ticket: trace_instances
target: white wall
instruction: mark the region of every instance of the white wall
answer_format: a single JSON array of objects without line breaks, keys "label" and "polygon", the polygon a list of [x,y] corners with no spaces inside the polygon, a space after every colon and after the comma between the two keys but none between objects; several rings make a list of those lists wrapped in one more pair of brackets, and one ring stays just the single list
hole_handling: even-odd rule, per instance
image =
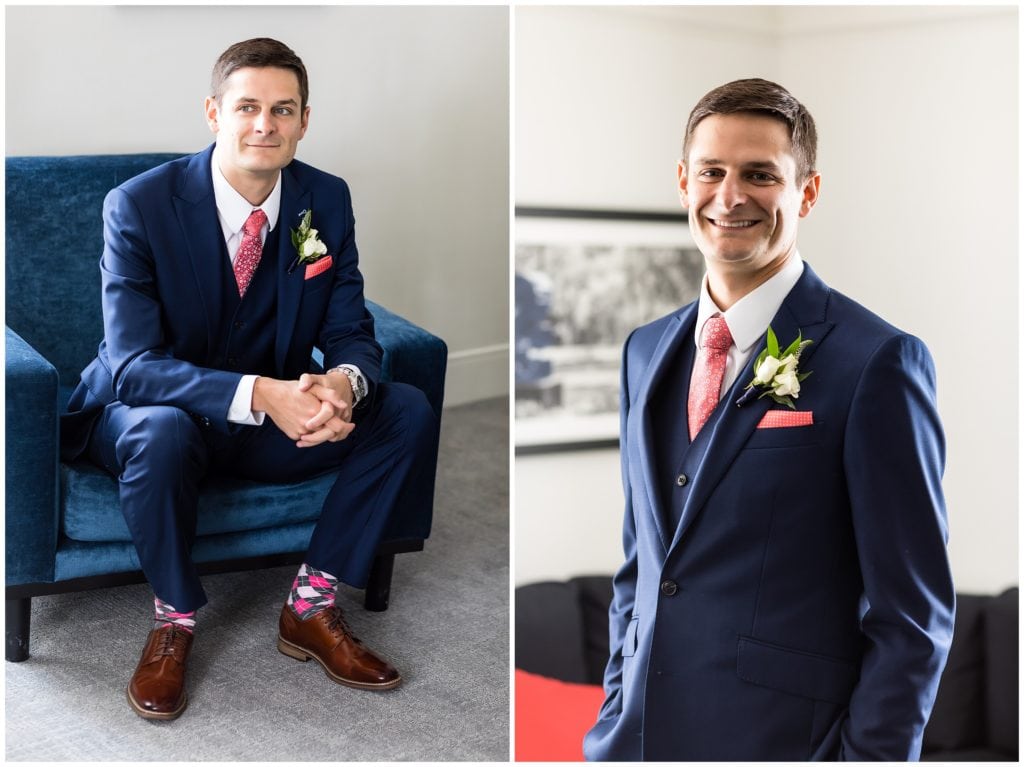
[{"label": "white wall", "polygon": [[[516,204],[673,211],[677,203],[673,176],[684,122],[694,102],[710,88],[738,77],[759,76],[781,82],[809,107],[819,127],[822,194],[818,207],[801,225],[800,251],[827,282],[927,341],[938,365],[940,410],[949,442],[945,486],[950,522],[950,558],[959,591],[994,592],[1018,581],[1017,328],[1018,120],[1017,15],[1016,8],[733,6],[717,8],[521,8],[516,11]],[[516,461],[516,583],[615,570],[621,561],[619,542],[622,506],[617,450],[520,457]],[[976,340],[982,327],[999,328],[998,354]]]},{"label": "white wall", "polygon": [[450,351],[446,405],[508,393],[508,9],[499,7],[221,7],[59,6],[6,8],[6,155],[197,151],[212,141],[201,112],[213,62],[226,46],[249,37],[270,36],[284,40],[303,58],[310,76],[311,124],[297,157],[346,179],[352,187],[362,267],[368,296],[445,339]]}]

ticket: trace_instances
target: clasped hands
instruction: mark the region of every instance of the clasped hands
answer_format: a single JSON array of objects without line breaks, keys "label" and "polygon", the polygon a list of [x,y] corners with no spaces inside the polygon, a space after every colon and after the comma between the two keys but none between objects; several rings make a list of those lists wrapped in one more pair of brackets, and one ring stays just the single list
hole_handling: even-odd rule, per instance
[{"label": "clasped hands", "polygon": [[341,372],[320,375],[305,373],[296,381],[279,380],[262,376],[256,379],[253,390],[252,410],[265,412],[279,429],[300,448],[313,446],[326,442],[335,442],[345,439],[356,426],[352,423],[353,392],[348,377]]}]

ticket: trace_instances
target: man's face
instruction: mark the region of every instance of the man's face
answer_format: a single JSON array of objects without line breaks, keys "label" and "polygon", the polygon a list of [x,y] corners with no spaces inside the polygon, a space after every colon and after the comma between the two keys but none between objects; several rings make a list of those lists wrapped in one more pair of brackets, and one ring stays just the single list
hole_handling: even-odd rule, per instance
[{"label": "man's face", "polygon": [[205,103],[206,115],[210,128],[216,135],[221,170],[229,181],[247,175],[276,179],[276,173],[293,159],[299,139],[303,138],[308,125],[309,107],[301,109],[298,78],[292,70],[274,67],[244,67],[236,70],[227,78],[220,101],[208,96]]},{"label": "man's face", "polygon": [[805,180],[796,179],[796,164],[785,122],[755,113],[711,114],[699,122],[691,137],[688,158],[678,166],[680,198],[683,206],[689,210],[689,225],[697,245],[708,261],[708,267],[735,273],[754,274],[773,264],[781,264],[795,248],[798,219],[808,214],[816,201],[821,177],[815,173]]}]

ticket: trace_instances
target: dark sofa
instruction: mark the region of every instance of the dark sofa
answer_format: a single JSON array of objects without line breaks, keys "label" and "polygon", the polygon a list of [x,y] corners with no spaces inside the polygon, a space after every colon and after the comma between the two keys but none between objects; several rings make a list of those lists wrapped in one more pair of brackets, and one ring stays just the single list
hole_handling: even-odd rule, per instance
[{"label": "dark sofa", "polygon": [[[925,731],[922,759],[932,761],[1018,761],[1018,633],[1019,589],[1011,588],[997,596],[958,594],[954,640],[929,724]],[[565,682],[600,685],[608,652],[607,609],[613,595],[610,576],[586,576],[563,582],[543,582],[518,587],[515,596],[515,668]]]}]

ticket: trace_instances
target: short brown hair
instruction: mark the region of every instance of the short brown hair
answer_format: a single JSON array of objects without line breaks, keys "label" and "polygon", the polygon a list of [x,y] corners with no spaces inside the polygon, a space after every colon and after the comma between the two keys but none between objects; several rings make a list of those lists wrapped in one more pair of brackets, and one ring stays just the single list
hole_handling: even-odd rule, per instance
[{"label": "short brown hair", "polygon": [[714,89],[701,98],[690,114],[686,128],[683,146],[682,162],[687,163],[690,141],[697,124],[706,117],[715,114],[731,114],[739,112],[761,113],[779,119],[787,125],[793,152],[797,167],[797,181],[804,181],[816,170],[817,135],[814,121],[807,109],[780,85],[763,79],[753,78],[733,81]]},{"label": "short brown hair", "polygon": [[223,52],[214,65],[211,81],[211,94],[220,103],[226,81],[235,70],[247,67],[277,67],[293,71],[298,79],[302,111],[307,105],[309,92],[307,72],[302,61],[295,52],[282,42],[269,38],[253,38],[233,45]]}]

